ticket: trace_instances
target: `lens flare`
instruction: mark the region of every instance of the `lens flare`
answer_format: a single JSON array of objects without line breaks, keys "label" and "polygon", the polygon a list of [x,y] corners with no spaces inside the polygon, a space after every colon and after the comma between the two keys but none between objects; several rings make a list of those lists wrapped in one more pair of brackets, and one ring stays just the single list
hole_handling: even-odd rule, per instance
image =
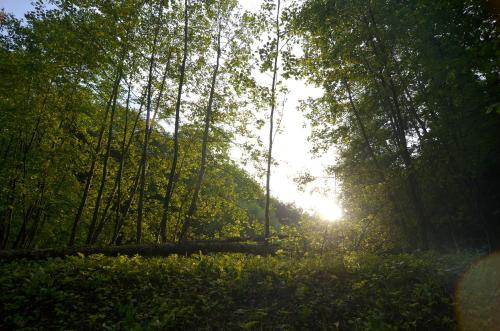
[{"label": "lens flare", "polygon": [[480,259],[470,266],[468,270],[460,277],[455,290],[455,297],[456,301],[455,308],[455,314],[458,322],[459,330],[469,330],[496,331],[500,330],[500,252],[496,252]]}]

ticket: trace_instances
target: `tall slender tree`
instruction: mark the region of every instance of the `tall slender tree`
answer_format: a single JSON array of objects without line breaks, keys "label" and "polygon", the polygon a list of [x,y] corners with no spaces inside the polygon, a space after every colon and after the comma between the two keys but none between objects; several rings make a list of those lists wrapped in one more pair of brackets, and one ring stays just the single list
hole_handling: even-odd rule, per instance
[{"label": "tall slender tree", "polygon": [[78,226],[81,220],[95,173],[95,169],[97,164],[98,156],[100,152],[105,130],[110,108],[111,108],[113,101],[119,87],[119,83],[121,80],[121,70],[118,70],[115,80],[113,84],[111,95],[109,99],[104,113],[100,130],[96,146],[92,156],[90,168],[87,176],[85,185],[84,189],[76,215],[74,220],[68,245],[72,247],[75,243]]},{"label": "tall slender tree", "polygon": [[216,42],[216,63],[213,71],[210,88],[208,103],[205,114],[203,135],[202,142],[200,164],[191,202],[188,211],[186,219],[183,224],[179,239],[181,241],[185,240],[191,222],[195,214],[198,197],[201,189],[206,167],[207,149],[210,128],[212,116],[212,112],[215,90],[219,69],[221,54],[221,32],[222,26],[220,14],[220,10],[218,10],[218,22]]},{"label": "tall slender tree", "polygon": [[164,1],[160,0],[157,22],[154,31],[154,35],[149,63],[149,68],[147,88],[146,105],[146,123],[144,131],[144,139],[141,162],[141,170],[138,207],[137,226],[136,242],[141,244],[142,236],[143,211],[144,207],[144,199],[146,180],[147,165],[148,159],[148,148],[150,136],[150,120],[153,89],[154,68],[155,70],[158,43],[159,39],[159,35],[162,24],[163,9]]},{"label": "tall slender tree", "polygon": [[175,110],[175,120],[173,137],[174,145],[173,158],[168,179],[165,195],[163,201],[163,211],[160,226],[160,241],[163,243],[167,241],[167,230],[168,212],[174,189],[176,175],[176,171],[179,152],[179,137],[180,115],[182,96],[183,91],[188,51],[188,0],[184,0],[184,26],[183,49],[182,63],[180,67],[180,75]]},{"label": "tall slender tree", "polygon": [[267,239],[270,234],[270,193],[272,153],[274,134],[274,116],[276,105],[276,87],[278,71],[278,62],[280,47],[280,10],[281,0],[277,0],[275,27],[276,36],[275,34],[275,49],[273,55],[274,58],[272,70],[273,74],[271,89],[270,104],[269,133],[267,157],[266,187],[265,214],[265,223],[264,227],[265,231],[264,235]]}]

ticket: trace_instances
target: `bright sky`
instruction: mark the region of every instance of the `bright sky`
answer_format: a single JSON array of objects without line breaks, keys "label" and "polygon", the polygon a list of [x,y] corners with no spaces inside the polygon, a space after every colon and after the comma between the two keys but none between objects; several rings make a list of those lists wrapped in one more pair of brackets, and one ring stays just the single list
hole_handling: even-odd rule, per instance
[{"label": "bright sky", "polygon": [[[283,132],[276,136],[273,147],[273,157],[280,163],[272,168],[271,187],[271,194],[283,201],[294,201],[296,205],[312,212],[318,212],[322,218],[333,221],[341,217],[341,211],[335,197],[335,181],[331,179],[319,179],[305,187],[305,192],[300,191],[293,179],[300,174],[307,172],[314,176],[323,177],[324,168],[332,164],[334,159],[333,150],[319,158],[313,158],[309,152],[312,144],[307,140],[310,130],[303,115],[297,108],[299,101],[311,97],[321,96],[321,90],[306,84],[302,81],[288,79],[285,83],[290,91],[287,97],[283,113],[281,125]],[[325,192],[327,188],[331,192]]]},{"label": "bright sky", "polygon": [[[327,220],[335,220],[341,217],[342,212],[335,198],[334,189],[334,179],[322,179],[308,185],[304,193],[299,190],[293,180],[301,173],[308,172],[315,176],[322,177],[324,168],[333,162],[333,150],[319,158],[313,158],[309,152],[311,144],[307,139],[309,131],[302,113],[297,110],[298,102],[309,97],[316,97],[321,95],[321,90],[300,81],[288,79],[285,83],[290,92],[287,97],[283,112],[281,125],[282,133],[276,136],[273,148],[273,157],[278,161],[279,165],[272,168],[271,187],[271,194],[283,202],[294,202],[298,206],[311,212],[316,212],[323,218]],[[0,7],[20,17],[31,8],[30,0],[0,0]],[[247,10],[256,11],[260,6],[262,0],[240,0],[240,4]],[[267,145],[268,135],[268,127],[261,131],[261,138]],[[324,193],[324,188],[329,188],[330,192]],[[268,85],[271,85],[271,78],[269,78]]]},{"label": "bright sky", "polygon": [[13,13],[17,16],[20,17],[31,7],[30,5],[30,1],[28,0],[0,0],[0,8],[4,9],[8,12]]},{"label": "bright sky", "polygon": [[[300,174],[307,172],[314,176],[323,177],[324,168],[333,163],[334,157],[333,150],[319,158],[313,158],[309,152],[312,147],[311,143],[307,140],[310,130],[302,113],[297,109],[299,101],[312,97],[317,97],[322,95],[321,89],[315,87],[294,79],[289,79],[284,82],[290,92],[286,97],[281,124],[282,132],[276,136],[273,147],[273,157],[280,163],[272,168],[271,185],[271,194],[284,202],[295,202],[297,206],[312,212],[316,212],[323,218],[331,221],[339,219],[343,213],[335,197],[335,181],[331,179],[324,179],[318,180],[306,186],[305,193],[299,190],[293,179]],[[257,12],[263,0],[239,0],[242,7],[247,10]],[[268,125],[261,133],[261,140],[268,144]],[[259,79],[267,79],[270,87],[272,78],[267,76],[263,76]]]}]

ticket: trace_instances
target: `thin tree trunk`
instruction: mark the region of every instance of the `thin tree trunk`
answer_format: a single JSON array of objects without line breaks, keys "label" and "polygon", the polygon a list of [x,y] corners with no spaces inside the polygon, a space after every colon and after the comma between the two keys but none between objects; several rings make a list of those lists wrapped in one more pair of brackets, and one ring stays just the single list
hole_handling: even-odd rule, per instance
[{"label": "thin tree trunk", "polygon": [[38,185],[39,195],[35,202],[30,206],[31,210],[30,212],[26,214],[28,222],[31,220],[31,226],[25,230],[25,232],[22,236],[18,247],[26,248],[30,245],[31,239],[35,236],[37,229],[39,220],[42,213],[43,212],[41,204],[44,199],[45,189],[45,178],[44,176]]},{"label": "thin tree trunk", "polygon": [[108,212],[115,195],[117,195],[116,208],[117,215],[116,222],[120,219],[118,215],[121,209],[121,182],[125,165],[125,160],[131,145],[142,110],[144,98],[144,93],[141,99],[141,104],[136,116],[128,142],[127,141],[128,121],[128,117],[130,109],[131,86],[129,85],[127,96],[123,137],[121,145],[121,152],[119,169],[115,177],[114,186],[111,195],[108,197],[104,212],[98,226],[92,243],[96,242],[102,230],[108,219]]},{"label": "thin tree trunk", "polygon": [[[418,182],[412,164],[412,158],[408,148],[406,136],[407,123],[403,116],[395,86],[389,74],[388,80],[381,71],[375,74],[380,81],[383,88],[387,93],[382,93],[381,98],[387,98],[389,106],[395,125],[395,134],[398,145],[399,153],[407,171],[407,181],[410,198],[414,209],[420,237],[421,245],[423,249],[428,249],[429,245],[428,235],[429,227],[424,210],[423,202],[418,187]],[[383,67],[389,68],[388,58],[386,49],[380,37],[374,38],[373,32],[370,40],[375,56],[380,62]],[[378,29],[374,14],[370,6],[368,6],[368,13],[370,18],[365,18],[365,24],[368,29],[373,29],[367,21],[370,19],[373,25],[373,28],[377,33]],[[374,40],[378,40],[376,44]]]},{"label": "thin tree trunk", "polygon": [[174,140],[174,153],[167,186],[163,204],[163,211],[160,226],[160,239],[162,243],[166,243],[166,234],[168,215],[168,211],[171,200],[173,194],[175,177],[179,150],[179,139],[178,135],[180,120],[180,112],[182,92],[184,83],[185,72],[188,50],[188,0],[184,0],[184,7],[184,34],[183,57],[181,66],[178,91],[176,103],[175,120],[173,140]]},{"label": "thin tree trunk", "polygon": [[166,81],[170,67],[171,60],[172,56],[172,52],[169,50],[168,54],[167,59],[162,77],[162,80],[160,85],[160,89],[157,97],[156,104],[149,131],[149,135],[151,136],[157,117],[161,102],[164,93]]},{"label": "thin tree trunk", "polygon": [[[364,141],[369,153],[370,157],[375,165],[379,179],[382,183],[388,183],[383,169],[374,151],[369,139],[367,132],[360,115],[358,110],[354,102],[351,89],[348,80],[344,78],[343,82],[346,88],[348,95],[350,105],[357,122],[362,135]],[[405,236],[412,246],[414,246],[414,242],[413,238],[410,233],[410,229],[406,223],[398,217],[396,220],[396,222],[401,228]],[[388,186],[388,194],[390,200],[397,212],[401,215],[401,208],[400,208],[395,195]]]},{"label": "thin tree trunk", "polygon": [[[134,121],[130,136],[125,146],[127,132],[127,128],[125,126],[124,133],[124,138],[122,142],[122,153],[120,161],[120,168],[118,174],[117,172],[116,180],[118,183],[118,195],[116,205],[116,209],[117,213],[116,218],[111,244],[114,243],[118,234],[117,231],[121,228],[120,224],[123,223],[122,216],[123,218],[122,206],[122,202],[121,185],[125,163],[125,158],[129,151],[131,146],[140,117],[144,104],[144,99],[146,95],[146,88],[141,98],[140,106]],[[134,182],[133,187],[137,186],[140,175],[140,171],[141,167],[139,165],[137,174]],[[135,189],[131,191],[133,191],[135,195]]]},{"label": "thin tree trunk", "polygon": [[6,147],[4,152],[3,153],[3,160],[1,164],[0,162],[0,171],[4,169],[2,168],[7,165],[7,159],[8,155],[9,155],[13,140],[14,140],[14,134],[11,134],[10,137],[9,141]]},{"label": "thin tree trunk", "polygon": [[[181,200],[181,204],[178,211],[177,215],[176,222],[173,233],[172,234],[172,241],[174,242],[177,240],[176,235],[179,234],[179,227],[181,219],[181,213],[189,197],[187,193],[186,194]],[[182,156],[177,172],[177,177],[181,177],[183,169],[186,159],[186,155],[190,153],[193,140],[190,140],[187,144],[185,151]],[[160,239],[159,237],[160,233],[158,232],[157,240],[159,243]],[[175,185],[174,183],[174,187],[175,189]]]},{"label": "thin tree trunk", "polygon": [[122,76],[122,69],[123,63],[122,63],[119,70],[117,82],[114,93],[108,130],[108,134],[107,141],[106,150],[103,163],[102,175],[97,197],[94,209],[93,214],[92,220],[90,225],[86,243],[89,244],[94,241],[93,240],[95,229],[97,222],[105,186],[107,178],[109,158],[110,154],[113,136],[113,132],[114,120],[115,117],[117,100],[119,92],[119,88]]},{"label": "thin tree trunk", "polygon": [[216,64],[213,72],[209,97],[207,108],[205,116],[205,121],[202,145],[200,166],[191,202],[186,219],[183,225],[181,233],[179,237],[179,241],[185,240],[192,219],[196,210],[196,206],[204,175],[206,166],[207,147],[211,121],[214,95],[219,68],[221,53],[220,41],[221,39],[221,23],[219,22],[217,41],[217,47]]},{"label": "thin tree trunk", "polygon": [[[120,165],[119,170],[116,176],[114,186],[112,192],[107,201],[106,206],[94,236],[93,243],[97,241],[98,237],[109,220],[108,212],[116,194],[118,195],[115,208],[114,208],[118,213],[121,207],[121,180],[124,167],[125,156],[128,152],[131,143],[133,138],[139,117],[137,117],[128,143],[126,146],[126,138],[127,128],[124,129],[124,135],[122,143],[122,154],[120,160]],[[169,53],[167,63],[164,71],[159,93],[157,98],[156,105],[149,131],[149,137],[151,135],[156,117],[164,91],[165,85],[170,63],[171,53]],[[128,126],[128,116],[130,93],[130,89],[129,91],[127,99],[125,126]]]},{"label": "thin tree trunk", "polygon": [[3,218],[2,222],[2,226],[0,234],[0,248],[3,249],[6,247],[10,236],[10,230],[14,212],[14,204],[16,187],[17,183],[17,179],[15,178],[10,180],[10,196],[8,206],[5,212],[5,216]]},{"label": "thin tree trunk", "polygon": [[138,207],[137,230],[137,235],[136,240],[137,244],[140,244],[142,239],[142,225],[143,219],[144,199],[147,165],[147,159],[149,139],[150,116],[151,110],[152,89],[153,71],[155,67],[155,59],[159,33],[161,24],[163,9],[163,1],[160,2],[159,14],[157,24],[155,29],[151,55],[150,59],[147,92],[146,118],[145,131],[141,163],[142,164],[140,180],[139,198]]},{"label": "thin tree trunk", "polygon": [[[41,210],[40,205],[43,199],[45,191],[45,177],[41,177],[43,179],[39,180],[37,187],[39,192],[38,196],[35,200],[28,208],[24,215],[23,222],[13,245],[12,246],[13,249],[20,248],[24,247],[28,236],[29,236],[29,232],[34,230],[34,228],[36,221],[36,216],[32,218],[32,214],[39,215]],[[31,229],[27,229],[31,219],[33,219]]]},{"label": "thin tree trunk", "polygon": [[47,217],[47,214],[41,209],[39,209],[35,223],[34,223],[32,228],[30,231],[26,244],[26,248],[28,248],[29,249],[32,245],[35,239],[37,233],[40,232],[44,225]]},{"label": "thin tree trunk", "polygon": [[276,43],[273,72],[273,77],[271,91],[271,106],[270,119],[269,142],[267,161],[266,186],[265,216],[265,238],[268,238],[270,234],[270,188],[271,168],[272,158],[273,136],[274,114],[276,103],[276,91],[277,69],[279,53],[280,33],[279,19],[280,11],[280,0],[278,0],[277,4],[276,25]]},{"label": "thin tree trunk", "polygon": [[12,246],[13,249],[17,249],[20,245],[24,238],[25,238],[27,229],[27,224],[33,210],[33,206],[29,206],[28,209],[24,215],[22,224],[15,241],[14,242]]},{"label": "thin tree trunk", "polygon": [[134,181],[133,185],[132,185],[130,194],[129,198],[126,203],[123,211],[119,214],[119,218],[115,225],[115,227],[111,244],[115,244],[118,238],[119,234],[125,223],[129,211],[131,207],[136,193],[139,185],[139,182],[142,166],[143,165],[139,164]]},{"label": "thin tree trunk", "polygon": [[413,167],[413,161],[407,146],[404,120],[402,117],[397,95],[391,79],[389,85],[393,101],[397,119],[400,124],[401,131],[399,131],[400,141],[400,151],[403,161],[408,172],[407,175],[407,180],[409,188],[411,201],[414,207],[419,228],[421,243],[423,249],[429,249],[429,243],[428,234],[429,228],[418,186],[418,182]]},{"label": "thin tree trunk", "polygon": [[411,155],[408,149],[406,135],[406,124],[402,116],[396,91],[395,91],[394,87],[390,88],[383,75],[379,75],[378,78],[380,81],[384,90],[389,92],[390,96],[379,90],[382,98],[386,100],[392,123],[393,121],[393,129],[398,148],[398,153],[402,160],[406,170],[407,170],[406,179],[409,197],[414,210],[422,249],[428,249],[429,245],[428,234],[429,229],[427,220],[424,211],[423,204],[418,187],[418,183],[413,168],[413,163]]},{"label": "thin tree trunk", "polygon": [[[123,137],[121,147],[121,152],[119,168],[115,181],[117,188],[116,214],[116,221],[114,229],[116,229],[119,218],[118,214],[121,210],[121,200],[122,194],[121,185],[123,173],[125,165],[126,150],[125,150],[127,139],[128,124],[128,120],[130,108],[130,102],[132,83],[132,74],[130,74],[130,79],[127,96],[125,115],[125,121],[123,133]],[[140,116],[140,112],[138,112],[133,127],[131,134],[130,141],[132,138]],[[143,102],[143,98],[141,98],[141,106]],[[114,239],[114,231],[112,237]],[[111,200],[107,203],[111,203]]]},{"label": "thin tree trunk", "polygon": [[91,164],[89,172],[87,176],[85,187],[83,193],[77,213],[73,222],[72,229],[68,245],[72,247],[75,243],[76,235],[78,226],[81,220],[92,182],[94,176],[98,155],[100,151],[105,129],[108,116],[111,105],[115,91],[117,87],[120,75],[118,74],[113,86],[113,90],[106,106],[105,114],[104,114],[100,130],[96,147],[92,156]]},{"label": "thin tree trunk", "polygon": [[[130,189],[129,197],[125,204],[125,206],[122,210],[121,203],[117,205],[118,211],[117,219],[115,225],[112,238],[109,244],[115,244],[117,241],[120,232],[124,225],[139,185],[140,176],[142,168],[142,164],[140,162],[134,177],[134,181]],[[134,135],[140,116],[142,112],[143,102],[141,101],[141,105],[135,120],[131,135],[129,138],[126,149],[127,154],[130,149]],[[144,99],[146,91],[144,92],[142,100]],[[120,175],[120,181],[122,176]]]}]

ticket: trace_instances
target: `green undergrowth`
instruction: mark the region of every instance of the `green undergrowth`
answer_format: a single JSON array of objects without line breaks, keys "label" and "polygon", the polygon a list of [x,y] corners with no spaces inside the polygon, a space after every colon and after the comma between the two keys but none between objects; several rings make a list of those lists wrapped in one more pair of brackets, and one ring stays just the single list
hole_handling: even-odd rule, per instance
[{"label": "green undergrowth", "polygon": [[107,257],[100,255],[59,258],[41,262],[23,261],[0,265],[0,330],[26,329],[105,330],[226,329],[268,330],[273,329],[298,330],[452,330],[456,328],[453,318],[452,292],[455,279],[473,258],[474,254],[446,256],[420,253],[383,256],[357,255],[292,258],[281,256],[260,257],[237,254],[198,255],[189,257],[171,256],[167,258]]}]

